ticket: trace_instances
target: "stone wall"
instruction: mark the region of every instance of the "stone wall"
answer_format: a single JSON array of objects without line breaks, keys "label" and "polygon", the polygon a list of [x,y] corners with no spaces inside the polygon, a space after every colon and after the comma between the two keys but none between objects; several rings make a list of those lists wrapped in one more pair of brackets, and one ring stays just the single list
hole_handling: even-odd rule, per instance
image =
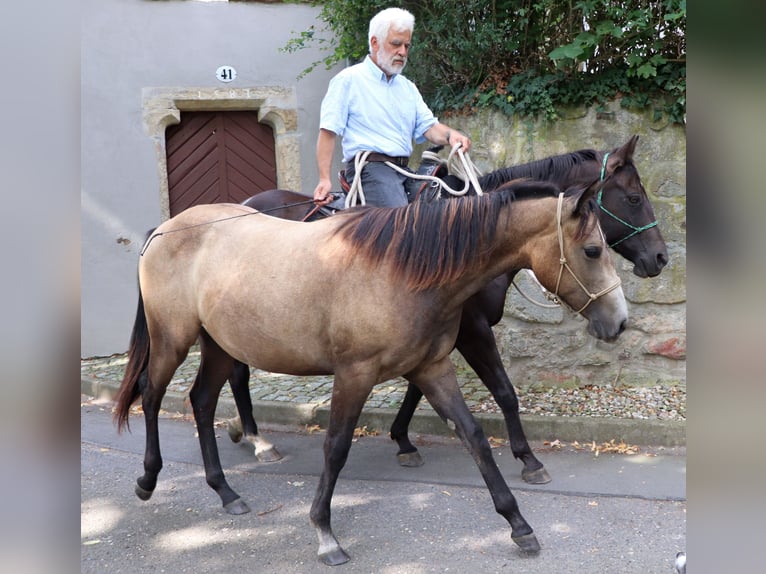
[{"label": "stone wall", "polygon": [[[542,309],[529,303],[513,287],[507,300],[504,318],[494,329],[504,363],[515,385],[630,385],[685,384],[686,360],[686,132],[683,126],[652,123],[650,113],[638,114],[622,110],[616,102],[604,111],[573,110],[562,120],[550,126],[511,119],[499,113],[480,111],[471,115],[445,118],[445,122],[468,133],[474,143],[469,156],[483,172],[585,148],[609,150],[623,144],[634,134],[639,134],[634,160],[652,204],[668,248],[670,262],[658,278],[642,279],[632,275],[632,264],[615,254],[615,262],[629,306],[629,327],[616,343],[604,343],[586,334],[585,320],[567,311]],[[534,294],[534,287],[520,273],[518,282],[526,294]],[[459,367],[467,368],[459,353],[452,355]]]}]

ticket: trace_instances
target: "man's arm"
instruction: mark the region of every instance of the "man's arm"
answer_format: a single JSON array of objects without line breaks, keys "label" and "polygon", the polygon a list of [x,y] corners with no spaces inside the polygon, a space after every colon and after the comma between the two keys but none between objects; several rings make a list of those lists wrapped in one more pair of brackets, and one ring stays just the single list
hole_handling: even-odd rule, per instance
[{"label": "man's arm", "polygon": [[319,174],[319,181],[314,191],[314,201],[319,205],[325,205],[333,200],[331,194],[332,184],[330,173],[334,153],[336,134],[330,130],[320,129],[317,141],[316,155]]},{"label": "man's arm", "polygon": [[445,145],[451,148],[459,143],[463,152],[467,152],[471,146],[471,139],[460,132],[444,124],[437,122],[424,133],[425,138],[436,145]]}]

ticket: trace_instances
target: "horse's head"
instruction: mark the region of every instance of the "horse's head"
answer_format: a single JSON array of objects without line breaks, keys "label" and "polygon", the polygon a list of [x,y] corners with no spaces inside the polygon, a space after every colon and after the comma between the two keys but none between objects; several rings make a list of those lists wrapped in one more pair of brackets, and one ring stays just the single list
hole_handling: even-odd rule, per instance
[{"label": "horse's head", "polygon": [[624,257],[634,263],[633,273],[640,277],[656,277],[668,262],[668,253],[650,202],[633,161],[633,155],[638,136],[634,135],[630,140],[618,149],[604,155],[602,160],[599,180],[588,190],[598,201],[600,222],[608,244]]},{"label": "horse's head", "polygon": [[546,249],[533,254],[533,271],[545,288],[553,293],[557,298],[588,319],[588,332],[597,338],[607,341],[615,341],[626,327],[628,314],[620,279],[617,274],[596,213],[596,202],[580,188],[567,191],[566,197],[560,195],[557,206],[557,237],[555,242],[548,242]]}]

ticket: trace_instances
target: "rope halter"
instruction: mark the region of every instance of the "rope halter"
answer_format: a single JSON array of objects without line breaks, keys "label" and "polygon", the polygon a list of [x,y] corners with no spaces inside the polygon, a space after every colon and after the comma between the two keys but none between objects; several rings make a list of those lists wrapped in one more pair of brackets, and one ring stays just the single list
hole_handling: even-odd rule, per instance
[{"label": "rope halter", "polygon": [[625,221],[604,207],[602,200],[603,191],[607,161],[610,154],[606,153],[603,158],[602,166],[600,174],[600,182],[602,185],[597,194],[597,206],[608,215],[633,231],[628,235],[617,241],[608,246],[612,248],[626,240],[641,232],[651,228],[657,225],[658,221],[656,220],[646,225],[639,227],[634,226],[630,223]]},{"label": "rope halter", "polygon": [[555,290],[552,297],[552,301],[557,304],[565,303],[559,296],[559,289],[564,270],[565,268],[588,297],[588,301],[575,313],[582,313],[592,302],[618,288],[621,284],[621,280],[618,276],[615,283],[597,293],[591,293],[575,274],[569,265],[564,253],[562,218],[562,210],[564,194],[560,193],[558,198],[557,211],[557,232],[560,251],[560,266]]}]

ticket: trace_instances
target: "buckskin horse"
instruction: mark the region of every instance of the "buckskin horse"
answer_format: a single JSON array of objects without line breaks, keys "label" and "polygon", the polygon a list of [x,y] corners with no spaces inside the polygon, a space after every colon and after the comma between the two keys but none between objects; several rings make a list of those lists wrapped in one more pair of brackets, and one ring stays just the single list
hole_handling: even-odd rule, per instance
[{"label": "buckskin horse", "polygon": [[269,371],[304,376],[334,374],[329,422],[324,447],[324,466],[309,514],[318,536],[318,555],[325,564],[336,565],[349,560],[331,529],[331,499],[339,473],[345,464],[358,418],[372,387],[400,375],[421,390],[443,420],[453,427],[475,460],[498,512],[510,523],[512,540],[526,553],[536,554],[541,546],[496,465],[487,439],[465,404],[449,355],[455,344],[464,302],[489,281],[510,269],[530,268],[545,287],[587,319],[589,334],[613,342],[626,327],[627,305],[597,218],[595,202],[579,188],[560,195],[557,185],[524,181],[483,196],[463,197],[440,204],[420,202],[399,208],[354,208],[310,224],[281,220],[236,203],[193,206],[158,226],[146,240],[138,265],[138,307],[129,346],[127,367],[117,398],[114,417],[119,431],[128,425],[131,404],[141,397],[146,429],[144,474],[137,479],[136,494],[145,501],[152,496],[162,464],[157,415],[168,383],[197,340],[201,351],[200,369],[190,393],[208,485],[217,492],[225,509],[234,515],[250,510],[226,481],[219,458],[213,424],[219,394],[236,361]]},{"label": "buckskin horse", "polygon": [[[564,188],[577,185],[587,186],[586,194],[595,197],[602,229],[610,246],[634,264],[633,273],[640,277],[652,277],[659,274],[668,261],[667,250],[650,203],[633,160],[633,156],[638,136],[633,136],[624,145],[610,151],[581,150],[495,171],[478,179],[483,190],[492,190],[513,179],[522,177],[553,182]],[[513,455],[523,463],[522,480],[541,485],[552,479],[541,461],[534,455],[524,433],[519,415],[519,403],[513,386],[504,368],[492,329],[502,318],[507,294],[518,270],[512,269],[495,278],[465,302],[455,346],[491,393],[504,415]],[[248,387],[250,373],[248,365],[236,362],[230,381],[239,417],[229,422],[229,436],[237,443],[243,438],[254,446],[256,457],[263,462],[280,459],[279,451],[258,431]],[[310,198],[287,190],[272,190],[250,197],[245,204],[278,217],[299,221],[304,219],[321,217]],[[408,437],[408,427],[422,394],[416,386],[410,384],[400,409],[390,429],[390,437],[398,443],[398,461],[405,466],[418,466],[423,464],[420,454]],[[453,188],[461,187],[453,181],[448,181]]]}]

